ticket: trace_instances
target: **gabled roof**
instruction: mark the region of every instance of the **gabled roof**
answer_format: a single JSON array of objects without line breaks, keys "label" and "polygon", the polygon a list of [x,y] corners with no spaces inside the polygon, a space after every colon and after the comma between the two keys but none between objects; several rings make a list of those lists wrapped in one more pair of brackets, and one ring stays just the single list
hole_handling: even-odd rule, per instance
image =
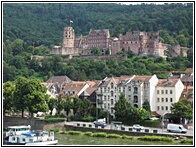
[{"label": "gabled roof", "polygon": [[76,97],[86,85],[89,85],[85,82],[83,82],[77,81],[79,82],[68,83],[64,85],[63,84],[62,93],[61,93],[62,95],[64,91],[68,92],[68,91],[72,94],[64,94],[63,97],[69,96],[72,97]]},{"label": "gabled roof", "polygon": [[46,81],[46,82],[53,83],[57,83],[61,85],[61,84],[65,82],[66,83],[70,83],[72,80],[66,76],[52,76],[51,78]]},{"label": "gabled roof", "polygon": [[180,78],[182,82],[193,82],[193,75],[189,76],[188,75],[184,75],[184,76]]},{"label": "gabled roof", "polygon": [[134,76],[121,76],[119,77],[113,77],[107,78],[107,77],[103,80],[102,81],[99,85],[99,86],[106,87],[107,87],[111,80],[115,80],[113,81],[117,84],[116,85],[120,86],[118,85],[124,85]]},{"label": "gabled roof", "polygon": [[94,32],[95,30],[96,34],[98,34],[102,31],[106,32],[107,34],[109,31],[109,29],[100,29],[96,30],[94,29],[90,29],[89,36],[93,30]]},{"label": "gabled roof", "polygon": [[130,83],[136,82],[138,83],[134,83],[134,85],[138,85],[139,87],[142,83],[146,82],[150,82],[148,81],[153,77],[151,76],[138,76],[138,75],[134,77],[133,78]]},{"label": "gabled roof", "polygon": [[190,74],[194,73],[193,72],[193,68],[188,68],[184,71]]},{"label": "gabled roof", "polygon": [[174,87],[176,84],[180,79],[176,79],[172,78],[173,79],[159,79],[157,86],[171,87]]}]

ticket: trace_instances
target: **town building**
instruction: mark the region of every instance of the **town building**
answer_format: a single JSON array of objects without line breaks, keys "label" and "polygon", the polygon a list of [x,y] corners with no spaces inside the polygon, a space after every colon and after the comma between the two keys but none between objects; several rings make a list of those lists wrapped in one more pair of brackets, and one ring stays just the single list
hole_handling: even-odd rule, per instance
[{"label": "town building", "polygon": [[184,87],[184,86],[180,79],[178,78],[169,78],[168,76],[168,79],[159,79],[158,83],[156,87],[156,102],[157,110],[156,108],[157,113],[163,116],[166,114],[171,113],[172,102],[173,103],[174,103],[178,102],[183,91]]},{"label": "town building", "polygon": [[133,75],[131,76],[107,77],[100,81],[99,80],[89,81],[73,81],[66,76],[54,76],[42,84],[46,86],[51,93],[57,96],[61,95],[62,98],[65,99],[68,97],[73,98],[77,97],[81,99],[86,98],[90,100],[91,104],[97,107],[105,110],[109,112],[112,117],[115,118],[115,109],[114,111],[115,104],[119,99],[119,95],[123,94],[128,102],[133,106],[137,108],[141,108],[145,100],[149,102],[153,116],[163,116],[168,113],[171,113],[171,109],[172,103],[178,102],[181,98],[186,97],[190,98],[193,94],[190,88],[185,91],[183,83],[180,78],[173,77],[169,77],[166,79],[158,79],[156,75],[150,76],[143,76]]}]

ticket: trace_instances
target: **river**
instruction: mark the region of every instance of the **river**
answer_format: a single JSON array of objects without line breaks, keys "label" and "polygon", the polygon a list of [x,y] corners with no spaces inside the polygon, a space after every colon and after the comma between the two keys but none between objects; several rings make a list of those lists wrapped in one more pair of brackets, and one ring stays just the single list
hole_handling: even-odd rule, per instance
[{"label": "river", "polygon": [[184,144],[178,143],[174,141],[172,144],[172,142],[168,143],[170,142],[151,141],[132,140],[128,139],[109,138],[92,137],[84,135],[77,135],[63,134],[55,133],[55,136],[58,140],[58,145],[83,145],[81,146],[88,145],[142,145],[162,145],[192,145],[190,144]]}]

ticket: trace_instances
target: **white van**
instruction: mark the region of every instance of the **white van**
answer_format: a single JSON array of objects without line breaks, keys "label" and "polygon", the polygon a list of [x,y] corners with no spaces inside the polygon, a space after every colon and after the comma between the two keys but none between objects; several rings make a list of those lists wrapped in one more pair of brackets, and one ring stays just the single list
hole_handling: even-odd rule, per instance
[{"label": "white van", "polygon": [[168,124],[167,127],[167,131],[169,132],[173,132],[186,133],[187,131],[187,129],[182,126],[184,125],[176,124]]}]

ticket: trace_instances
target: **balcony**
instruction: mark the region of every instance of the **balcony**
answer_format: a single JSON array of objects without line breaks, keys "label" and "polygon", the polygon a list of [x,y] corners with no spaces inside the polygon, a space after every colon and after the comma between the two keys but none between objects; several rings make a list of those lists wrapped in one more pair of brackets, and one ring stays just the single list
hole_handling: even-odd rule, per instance
[{"label": "balcony", "polygon": [[98,92],[97,90],[96,94],[99,95],[103,95],[103,92]]},{"label": "balcony", "polygon": [[97,103],[99,104],[103,104],[103,100],[97,99]]},{"label": "balcony", "polygon": [[138,91],[134,91],[133,94],[138,94]]}]

